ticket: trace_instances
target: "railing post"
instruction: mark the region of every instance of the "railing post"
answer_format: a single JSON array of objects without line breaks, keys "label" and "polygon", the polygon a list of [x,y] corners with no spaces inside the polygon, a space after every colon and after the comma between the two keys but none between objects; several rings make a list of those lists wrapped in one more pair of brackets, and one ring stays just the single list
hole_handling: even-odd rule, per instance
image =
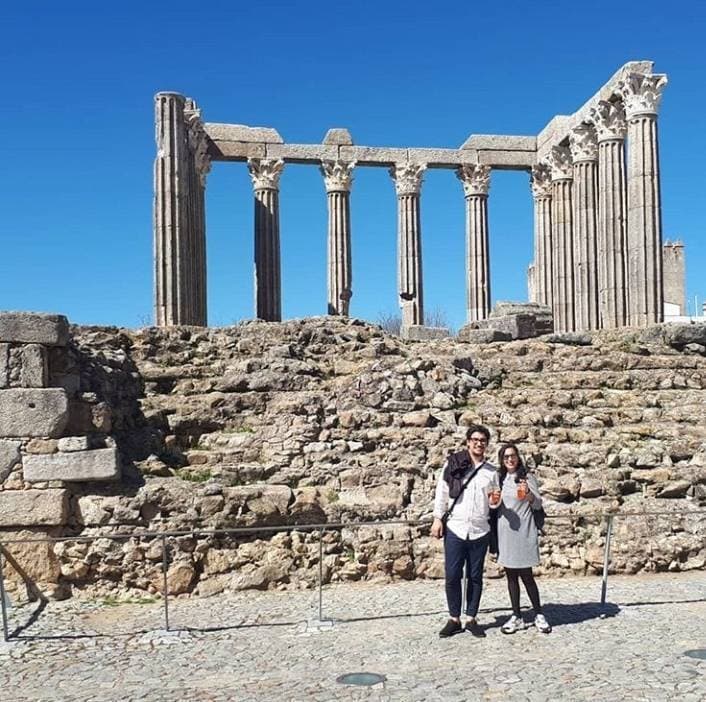
[{"label": "railing post", "polygon": [[8,620],[7,611],[6,595],[4,577],[4,562],[1,544],[0,545],[0,598],[2,614],[2,621],[4,641],[7,642],[9,638]]},{"label": "railing post", "polygon": [[614,515],[610,514],[607,517],[607,525],[605,545],[601,592],[601,605],[605,605],[606,600],[608,576],[608,571],[610,559],[610,552]]},{"label": "railing post", "polygon": [[163,581],[164,617],[165,615],[165,630],[170,632],[168,599],[168,580],[167,575],[168,567],[167,550],[166,535],[161,537],[162,541],[162,559]]},{"label": "railing post", "polygon": [[318,621],[323,622],[322,584],[323,586],[323,529],[319,529],[319,552],[318,585],[318,597],[319,601],[318,606]]}]

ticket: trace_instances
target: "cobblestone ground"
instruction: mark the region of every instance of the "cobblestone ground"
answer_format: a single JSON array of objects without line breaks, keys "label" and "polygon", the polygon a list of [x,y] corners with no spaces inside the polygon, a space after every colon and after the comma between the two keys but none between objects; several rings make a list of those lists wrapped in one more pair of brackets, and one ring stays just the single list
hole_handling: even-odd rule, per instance
[{"label": "cobblestone ground", "polygon": [[[4,700],[71,700],[77,702],[120,700],[235,700],[402,700],[406,701],[461,700],[676,700],[687,702],[706,700],[706,661],[684,656],[686,650],[706,648],[706,572],[611,578],[606,608],[599,606],[600,581],[594,578],[547,580],[539,582],[547,616],[555,630],[546,636],[532,628],[507,637],[498,628],[508,615],[504,581],[487,581],[480,621],[488,627],[486,639],[475,639],[467,632],[442,641],[436,636],[445,619],[442,582],[336,585],[324,590],[323,613],[336,621],[330,630],[317,630],[306,622],[318,616],[318,596],[309,592],[252,592],[170,602],[172,632],[164,632],[161,602],[120,604],[70,601],[51,604],[11,642],[0,645],[0,697]],[[368,671],[384,675],[387,681],[373,688],[346,686],[335,679],[346,672]],[[34,605],[12,607],[11,629],[28,623]]]}]

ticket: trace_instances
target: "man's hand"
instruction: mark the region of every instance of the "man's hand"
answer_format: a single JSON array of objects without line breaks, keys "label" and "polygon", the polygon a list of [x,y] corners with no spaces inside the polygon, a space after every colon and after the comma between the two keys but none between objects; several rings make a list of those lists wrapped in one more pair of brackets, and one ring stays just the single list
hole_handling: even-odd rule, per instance
[{"label": "man's hand", "polygon": [[431,528],[431,535],[439,540],[443,535],[443,524],[440,519],[434,518]]}]

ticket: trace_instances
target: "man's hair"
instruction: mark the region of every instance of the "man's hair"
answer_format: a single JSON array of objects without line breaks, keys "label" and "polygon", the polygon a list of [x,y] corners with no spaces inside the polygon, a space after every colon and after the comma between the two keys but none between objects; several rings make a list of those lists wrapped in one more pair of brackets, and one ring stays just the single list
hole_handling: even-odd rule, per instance
[{"label": "man's hair", "polygon": [[474,433],[481,433],[485,436],[487,441],[490,441],[490,432],[488,428],[483,425],[479,424],[472,424],[468,429],[466,433],[466,439],[469,440]]}]

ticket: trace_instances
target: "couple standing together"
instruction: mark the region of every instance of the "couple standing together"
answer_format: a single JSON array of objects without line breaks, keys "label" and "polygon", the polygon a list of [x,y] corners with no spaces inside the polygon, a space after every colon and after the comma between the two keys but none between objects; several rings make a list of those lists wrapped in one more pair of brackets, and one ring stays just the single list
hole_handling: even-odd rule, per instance
[{"label": "couple standing together", "polygon": [[522,581],[534,611],[534,624],[540,632],[549,633],[551,628],[543,614],[538,590],[531,568],[539,564],[538,532],[532,512],[541,509],[541,498],[535,478],[527,473],[516,445],[504,444],[498,453],[499,469],[485,460],[490,431],[482,425],[473,425],[466,431],[467,449],[450,455],[440,475],[435,494],[434,519],[431,530],[432,536],[444,539],[446,594],[450,618],[439,634],[443,638],[464,631],[461,621],[463,568],[465,563],[468,580],[465,629],[477,637],[485,637],[485,632],[476,620],[482,591],[484,559],[491,543],[491,521],[497,519],[497,541],[498,563],[504,567],[513,614],[500,630],[509,635],[524,627],[520,609],[520,579]]}]

